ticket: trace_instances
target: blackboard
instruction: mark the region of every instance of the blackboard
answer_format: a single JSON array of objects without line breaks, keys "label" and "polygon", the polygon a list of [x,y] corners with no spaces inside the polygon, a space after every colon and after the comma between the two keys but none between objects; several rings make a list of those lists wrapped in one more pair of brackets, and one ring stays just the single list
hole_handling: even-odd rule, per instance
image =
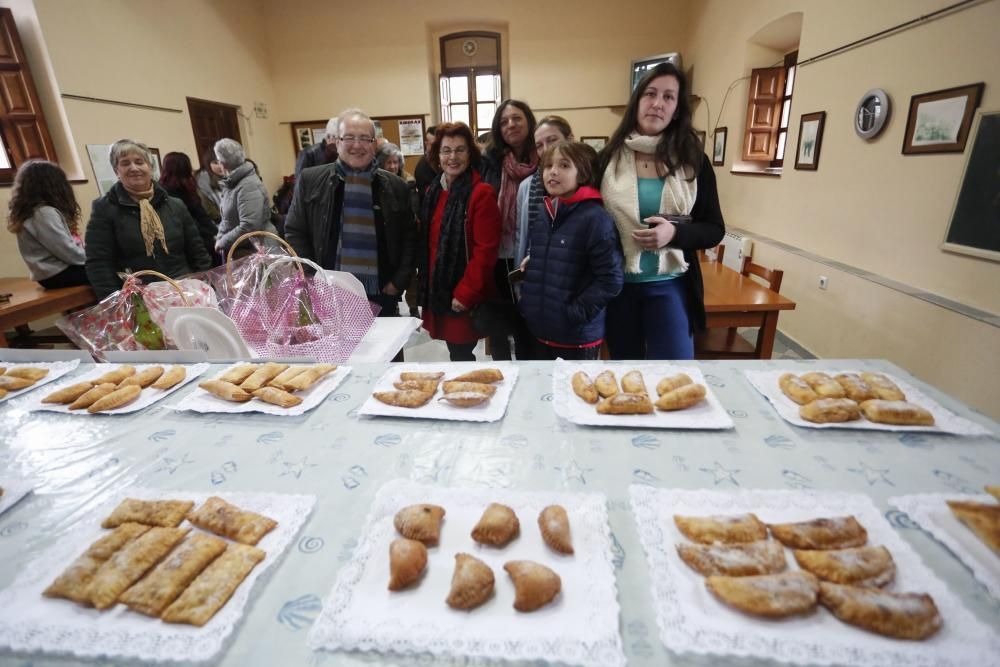
[{"label": "blackboard", "polygon": [[942,248],[948,251],[968,254],[1000,262],[1000,111],[978,113],[977,126],[950,224]]}]

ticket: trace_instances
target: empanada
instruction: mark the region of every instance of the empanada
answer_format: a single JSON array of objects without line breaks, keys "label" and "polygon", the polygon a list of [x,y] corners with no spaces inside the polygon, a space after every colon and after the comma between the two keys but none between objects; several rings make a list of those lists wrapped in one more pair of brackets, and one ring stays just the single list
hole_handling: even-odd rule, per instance
[{"label": "empanada", "polygon": [[93,404],[93,403],[116,390],[116,385],[109,383],[104,383],[93,387],[68,405],[68,410],[74,410],[86,408]]},{"label": "empanada", "polygon": [[191,523],[203,529],[248,545],[256,545],[262,537],[275,528],[279,524],[271,518],[239,508],[216,496],[211,496],[195,510],[188,513],[187,518]]},{"label": "empanada", "polygon": [[551,505],[541,511],[538,518],[538,524],[544,542],[555,551],[567,555],[574,553],[571,536],[571,531],[567,512],[561,505]]},{"label": "empanada", "polygon": [[[439,382],[435,380],[412,380],[404,381],[400,380],[393,383],[393,386],[398,390],[404,391],[409,390],[414,390],[434,394],[437,390]],[[475,386],[484,387],[489,387],[495,391],[492,385],[475,384]],[[448,383],[454,385],[465,385],[474,383]],[[450,390],[445,389],[446,392]],[[459,391],[457,388],[455,391]]]},{"label": "empanada", "polygon": [[602,399],[597,405],[596,411],[600,414],[648,414],[653,412],[653,405],[650,401],[649,397],[645,394],[618,393],[607,398]]},{"label": "empanada", "polygon": [[257,398],[268,403],[284,408],[288,408],[293,407],[302,403],[303,399],[276,387],[267,386],[252,392]]},{"label": "empanada", "polygon": [[679,388],[686,385],[692,384],[693,380],[685,373],[681,373],[676,375],[666,377],[660,380],[656,387],[657,395],[659,396]]},{"label": "empanada", "polygon": [[794,557],[801,568],[812,573],[822,580],[840,584],[868,587],[884,587],[893,581],[896,569],[891,554],[885,547],[867,546],[863,547],[835,550],[794,550]]},{"label": "empanada", "polygon": [[390,559],[390,580],[388,586],[389,591],[396,591],[401,590],[418,580],[426,567],[428,558],[426,546],[420,541],[404,538],[396,538],[390,545],[389,551]]},{"label": "empanada", "polygon": [[48,395],[42,399],[42,403],[49,404],[68,404],[73,402],[93,388],[92,382],[81,382],[56,391]]},{"label": "empanada", "polygon": [[861,415],[860,409],[857,403],[847,398],[821,398],[800,407],[799,414],[802,419],[816,423],[827,423],[851,421],[860,419]]},{"label": "empanada", "polygon": [[504,546],[519,534],[519,521],[513,509],[505,505],[492,502],[486,509],[471,533],[471,537],[477,542],[497,546]]},{"label": "empanada", "polygon": [[52,598],[64,598],[90,607],[88,588],[95,573],[113,554],[138,537],[149,530],[149,526],[133,523],[124,523],[111,532],[104,535],[96,541],[49,585],[43,592],[44,596]]},{"label": "empanada", "polygon": [[0,386],[0,399],[1,399],[7,396],[8,390]]},{"label": "empanada", "polygon": [[157,618],[210,563],[226,550],[227,544],[225,540],[201,533],[191,536],[183,542],[139,581],[121,595],[118,600],[134,611]]},{"label": "empanada", "polygon": [[586,402],[592,404],[598,403],[599,395],[595,385],[588,375],[582,371],[578,371],[572,375],[571,384],[574,393]]},{"label": "empanada", "polygon": [[706,587],[723,603],[746,613],[767,618],[782,618],[812,611],[816,607],[819,583],[815,576],[807,572],[794,571],[778,574],[742,577],[710,576],[705,579]]},{"label": "empanada", "polygon": [[852,516],[831,518],[819,518],[803,522],[774,524],[768,524],[772,535],[788,548],[804,550],[829,550],[863,546],[867,541],[867,530]]},{"label": "empanada", "polygon": [[432,393],[413,390],[407,390],[403,391],[389,391],[373,392],[373,397],[382,402],[388,405],[399,407],[412,408],[417,408],[422,406],[429,402],[433,396]]},{"label": "empanada", "polygon": [[291,366],[280,373],[268,383],[268,386],[288,391],[285,384],[309,368],[309,366],[299,365],[297,366]]},{"label": "empanada", "polygon": [[700,384],[688,384],[663,394],[656,400],[655,405],[657,409],[667,411],[682,410],[693,406],[704,400],[707,394],[706,388]]},{"label": "empanada", "polygon": [[693,516],[673,515],[674,523],[683,535],[695,542],[705,544],[721,543],[728,544],[748,543],[767,539],[767,530],[765,524],[753,513],[719,516]]},{"label": "empanada", "polygon": [[963,523],[983,542],[1000,556],[1000,504],[988,504],[966,501],[947,500],[947,503],[953,514]]},{"label": "empanada", "polygon": [[599,374],[594,380],[594,384],[598,392],[602,398],[608,398],[617,395],[619,392],[618,384],[615,375],[612,371],[608,370]]},{"label": "empanada", "polygon": [[871,399],[860,404],[860,408],[865,417],[873,422],[900,425],[933,425],[935,421],[934,416],[923,407],[903,401],[890,401],[879,399]]},{"label": "empanada", "polygon": [[449,606],[456,609],[468,610],[477,607],[486,601],[492,594],[494,586],[494,575],[492,569],[482,561],[466,553],[459,553],[455,555],[456,563],[450,591],[446,601]]},{"label": "empanada", "polygon": [[443,507],[430,504],[417,504],[405,507],[397,512],[394,518],[394,526],[401,535],[410,539],[418,540],[428,546],[435,546],[439,540],[442,520],[446,513]]},{"label": "empanada", "polygon": [[239,385],[253,374],[259,366],[256,364],[242,364],[231,368],[215,379],[233,384]]},{"label": "empanada", "polygon": [[882,373],[862,372],[861,377],[872,389],[879,399],[894,401],[905,401],[906,397],[904,393],[893,381]]},{"label": "empanada", "polygon": [[252,399],[253,395],[234,384],[218,379],[213,379],[200,382],[198,387],[221,399],[233,402],[245,402]]},{"label": "empanada", "polygon": [[162,375],[151,385],[153,389],[163,390],[167,390],[184,381],[186,377],[186,371],[185,367],[176,364]]},{"label": "empanada", "polygon": [[859,403],[868,400],[873,399],[877,397],[871,386],[866,382],[856,373],[842,373],[835,376],[834,378],[842,387],[846,393],[846,397]]},{"label": "empanada", "polygon": [[285,387],[287,391],[306,391],[322,378],[337,369],[336,365],[322,363],[311,366],[285,383]]},{"label": "empanada", "polygon": [[818,399],[819,397],[809,384],[796,375],[791,373],[783,373],[779,379],[779,386],[782,392],[790,399],[796,403],[803,405],[810,403]]},{"label": "empanada", "polygon": [[151,385],[163,375],[164,371],[163,366],[153,366],[140,371],[125,379],[119,384],[119,388],[130,386],[137,386],[141,388],[145,388]]},{"label": "empanada", "polygon": [[136,369],[130,365],[124,365],[105,373],[97,379],[93,380],[93,384],[96,385],[107,383],[112,383],[118,386],[122,381],[136,373]]},{"label": "empanada", "polygon": [[485,394],[474,392],[467,392],[462,392],[446,393],[439,399],[457,407],[473,407],[481,404],[489,400],[489,396]]},{"label": "empanada", "polygon": [[647,390],[644,379],[641,372],[637,370],[632,370],[623,375],[621,382],[622,391],[626,393],[647,394]]},{"label": "empanada", "polygon": [[865,588],[820,582],[819,602],[841,621],[881,635],[902,639],[920,640],[928,638],[937,632],[943,623],[932,597],[926,594],[906,593],[891,593],[873,588]]},{"label": "empanada", "polygon": [[3,389],[7,391],[17,391],[31,386],[37,382],[34,380],[7,375],[4,375],[0,377],[0,389]]},{"label": "empanada", "polygon": [[109,411],[121,408],[137,399],[141,393],[142,389],[139,385],[128,385],[130,386],[120,387],[109,393],[88,406],[87,411],[92,414],[105,411]]},{"label": "empanada", "polygon": [[229,599],[241,583],[257,564],[265,558],[265,552],[258,548],[240,544],[229,543],[224,553],[213,561],[183,592],[163,613],[161,617],[167,623],[186,623],[200,627],[209,621],[212,617]]},{"label": "empanada", "polygon": [[721,575],[728,576],[748,576],[780,573],[786,569],[785,550],[779,542],[772,540],[761,540],[742,544],[727,545],[721,544],[695,544],[681,543],[676,546],[678,554],[687,565],[703,576]]},{"label": "empanada", "polygon": [[508,572],[515,587],[515,594],[514,609],[523,612],[531,612],[551,602],[561,590],[561,580],[558,574],[549,568],[536,562],[524,560],[517,560],[504,563],[504,570]]},{"label": "empanada", "polygon": [[801,375],[800,378],[808,384],[816,393],[821,398],[844,398],[846,393],[841,385],[828,374],[820,371],[813,371]]},{"label": "empanada", "polygon": [[483,394],[492,397],[498,388],[492,384],[477,382],[453,381],[445,381],[442,386],[444,393],[472,392]]},{"label": "empanada", "polygon": [[240,383],[240,388],[247,392],[252,392],[263,387],[272,380],[289,367],[288,364],[283,364],[272,362],[268,362],[256,368],[250,376]]},{"label": "empanada", "polygon": [[126,523],[136,523],[149,526],[170,527],[178,527],[195,503],[191,501],[183,500],[145,500],[125,498],[101,524],[101,528],[113,528]]},{"label": "empanada", "polygon": [[400,373],[400,380],[405,381],[415,380],[420,381],[428,380],[435,381],[439,381],[444,377],[445,373],[443,372],[423,372],[408,371]]},{"label": "empanada", "polygon": [[175,528],[153,527],[112,555],[98,570],[94,575],[87,590],[87,595],[96,609],[106,609],[114,605],[120,595],[168,553],[189,532],[191,528]]},{"label": "empanada", "polygon": [[482,369],[477,369],[452,378],[451,381],[466,382],[491,383],[503,381],[504,377],[501,371],[496,368],[486,368]]},{"label": "empanada", "polygon": [[26,379],[36,382],[48,375],[50,369],[35,367],[16,367],[7,370],[5,374],[8,377],[14,377]]},{"label": "empanada", "polygon": [[1000,486],[994,486],[988,485],[984,487],[985,491],[999,500],[1000,500]]}]

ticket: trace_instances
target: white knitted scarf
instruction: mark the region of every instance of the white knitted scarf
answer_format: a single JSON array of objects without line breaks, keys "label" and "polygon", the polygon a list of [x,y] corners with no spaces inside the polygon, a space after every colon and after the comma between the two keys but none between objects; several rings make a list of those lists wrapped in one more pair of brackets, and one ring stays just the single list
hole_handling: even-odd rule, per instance
[{"label": "white knitted scarf", "polygon": [[[636,152],[651,154],[655,153],[660,136],[646,136],[633,133],[626,140],[621,150],[611,158],[602,180],[601,189],[604,205],[614,220],[619,231],[624,254],[626,273],[639,273],[642,249],[631,236],[632,231],[649,228],[639,217],[638,181],[635,157]],[[686,180],[694,174],[688,166],[666,175],[658,213],[690,215],[697,197],[697,180]],[[662,275],[687,271],[688,265],[680,249],[665,247],[654,251],[659,258],[657,274]]]}]

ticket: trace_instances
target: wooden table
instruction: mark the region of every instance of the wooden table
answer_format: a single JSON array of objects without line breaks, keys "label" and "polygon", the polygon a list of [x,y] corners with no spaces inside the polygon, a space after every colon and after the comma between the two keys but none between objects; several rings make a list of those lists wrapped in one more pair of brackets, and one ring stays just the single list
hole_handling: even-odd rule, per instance
[{"label": "wooden table", "polygon": [[9,347],[4,331],[50,316],[61,314],[70,309],[95,303],[96,297],[90,286],[81,286],[46,290],[37,283],[27,278],[0,278],[0,294],[11,294],[10,301],[0,304],[0,347]]}]

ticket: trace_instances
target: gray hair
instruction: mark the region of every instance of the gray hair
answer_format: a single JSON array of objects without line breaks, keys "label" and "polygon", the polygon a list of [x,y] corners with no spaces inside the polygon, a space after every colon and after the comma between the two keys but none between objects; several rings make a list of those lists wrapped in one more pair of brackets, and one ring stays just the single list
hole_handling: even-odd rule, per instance
[{"label": "gray hair", "polygon": [[343,123],[352,118],[359,118],[372,124],[372,136],[375,137],[375,125],[373,120],[363,111],[359,108],[348,108],[341,112],[337,118],[337,136],[341,136]]},{"label": "gray hair", "polygon": [[120,158],[126,155],[135,153],[141,155],[147,163],[152,166],[153,162],[151,153],[146,145],[130,139],[120,139],[111,145],[109,152],[109,159],[112,167],[117,173],[117,165]]},{"label": "gray hair", "polygon": [[376,160],[379,168],[385,169],[386,162],[392,157],[398,158],[399,164],[399,172],[394,175],[402,176],[405,165],[405,160],[400,148],[395,144],[391,142],[386,142],[379,150],[376,156]]},{"label": "gray hair", "polygon": [[231,171],[243,164],[247,160],[243,146],[238,142],[232,139],[226,138],[218,140],[214,145],[213,149],[217,158],[223,165],[227,169]]},{"label": "gray hair", "polygon": [[327,137],[336,138],[339,133],[339,117],[334,117],[330,118],[326,126],[325,135]]}]

